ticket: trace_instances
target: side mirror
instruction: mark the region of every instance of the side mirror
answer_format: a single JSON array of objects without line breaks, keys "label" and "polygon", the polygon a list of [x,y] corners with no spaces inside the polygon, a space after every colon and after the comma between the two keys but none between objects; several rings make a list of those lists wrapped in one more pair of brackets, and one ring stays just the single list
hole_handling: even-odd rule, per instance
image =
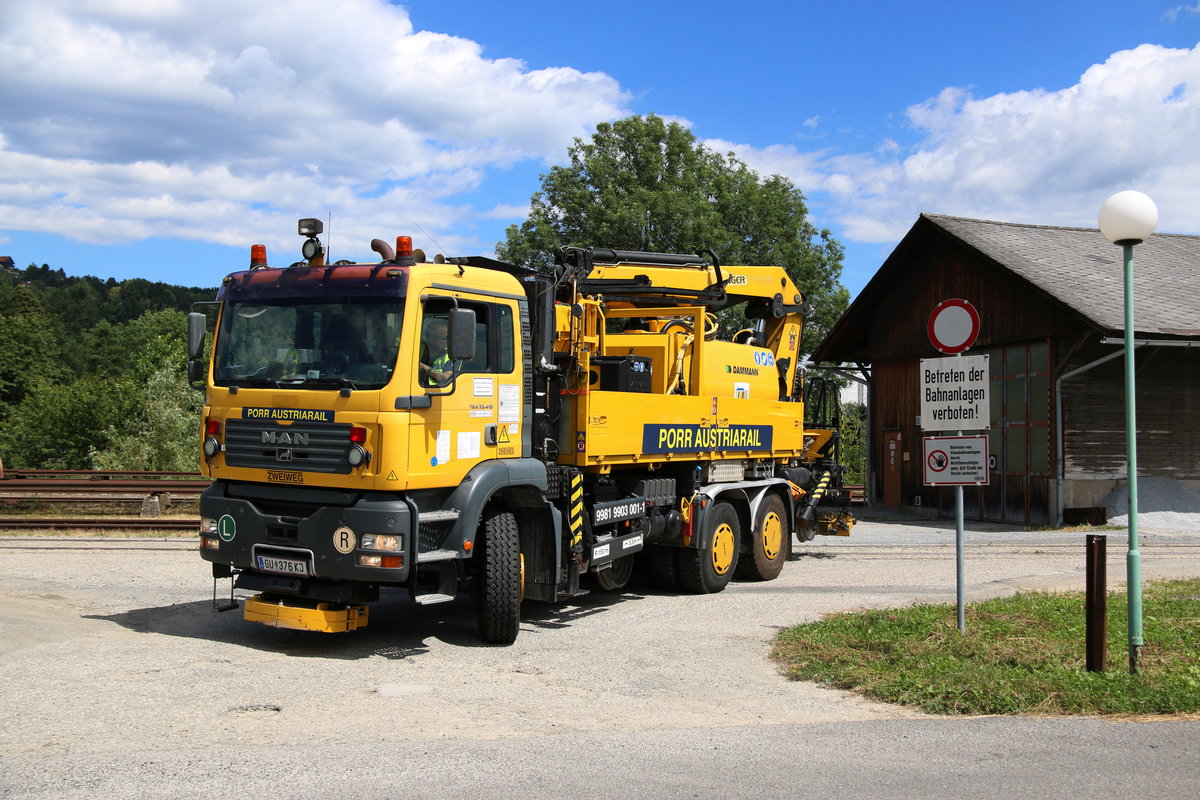
[{"label": "side mirror", "polygon": [[203,313],[190,312],[187,319],[188,326],[187,331],[187,351],[189,360],[197,360],[202,358],[205,333],[206,329],[206,317]]},{"label": "side mirror", "polygon": [[474,309],[453,308],[449,310],[448,327],[448,353],[452,361],[468,361],[474,359],[476,354],[476,315]]},{"label": "side mirror", "polygon": [[187,319],[187,352],[188,356],[187,373],[189,383],[194,389],[203,390],[206,378],[203,357],[204,340],[206,331],[206,316],[202,313],[190,312]]}]

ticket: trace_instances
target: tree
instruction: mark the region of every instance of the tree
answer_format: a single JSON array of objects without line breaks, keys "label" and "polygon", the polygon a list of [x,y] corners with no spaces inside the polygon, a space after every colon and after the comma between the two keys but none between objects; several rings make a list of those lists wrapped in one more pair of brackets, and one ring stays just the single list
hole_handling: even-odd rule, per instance
[{"label": "tree", "polygon": [[868,432],[867,423],[866,406],[852,402],[846,402],[841,404],[841,436],[839,444],[839,461],[846,469],[845,482],[854,485],[866,484],[866,461]]},{"label": "tree", "polygon": [[145,312],[135,319],[113,325],[102,319],[84,335],[90,374],[123,375],[140,384],[148,379],[150,375],[165,365],[169,365],[182,374],[186,368],[186,313],[169,309]]},{"label": "tree", "polygon": [[107,448],[102,452],[94,449],[91,454],[92,468],[104,470],[198,471],[199,467],[199,419],[205,396],[188,386],[186,377],[169,366],[164,366],[151,374],[140,396],[138,406],[121,429],[111,428],[108,432]]},{"label": "tree", "polygon": [[725,264],[776,264],[784,267],[816,311],[806,327],[804,350],[809,353],[848,305],[849,293],[839,284],[844,249],[827,230],[819,230],[809,222],[803,194],[778,174],[764,179],[732,154],[722,155],[705,147],[683,126],[652,115],[599,124],[589,143],[578,139],[568,151],[570,166],[554,166],[541,179],[541,190],[532,195],[529,216],[522,224],[508,227],[505,241],[497,245],[497,254],[504,260],[545,271],[553,264],[553,252],[560,246],[599,246],[633,250],[692,253],[711,248]]},{"label": "tree", "polygon": [[68,372],[63,364],[61,343],[62,335],[54,319],[48,314],[35,294],[28,287],[11,285],[5,280],[0,280],[0,421],[26,396],[36,382],[61,378]]},{"label": "tree", "polygon": [[0,449],[5,464],[11,468],[92,469],[91,452],[106,450],[114,433],[134,413],[138,396],[135,388],[124,380],[88,376],[64,385],[42,382],[35,384],[21,403],[13,410],[5,424]]},{"label": "tree", "polygon": [[0,455],[11,468],[196,469],[198,417],[203,396],[186,387],[185,368],[186,308],[195,300],[212,296],[211,290],[186,288],[136,279],[119,283],[91,277],[67,277],[61,269],[32,265],[25,270],[0,272],[0,423]]}]

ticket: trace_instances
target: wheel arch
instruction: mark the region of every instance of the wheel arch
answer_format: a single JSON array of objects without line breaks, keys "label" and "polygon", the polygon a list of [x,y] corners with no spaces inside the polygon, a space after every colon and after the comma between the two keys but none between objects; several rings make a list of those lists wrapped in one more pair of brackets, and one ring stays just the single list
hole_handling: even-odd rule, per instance
[{"label": "wheel arch", "polygon": [[459,543],[475,540],[480,522],[488,510],[511,510],[517,518],[519,526],[523,519],[528,519],[531,512],[544,509],[544,515],[537,520],[553,525],[556,520],[543,495],[548,485],[546,465],[535,459],[507,459],[481,462],[470,470],[459,485],[444,501],[443,507],[460,511],[449,539]]},{"label": "wheel arch", "polygon": [[719,485],[706,487],[701,493],[708,499],[701,507],[699,514],[694,514],[692,521],[692,536],[691,547],[702,550],[708,546],[709,532],[705,523],[705,517],[719,503],[728,503],[737,513],[740,527],[743,531],[749,523],[750,499],[743,487],[733,485],[722,489]]},{"label": "wheel arch", "polygon": [[[718,502],[727,502],[734,507],[738,515],[743,539],[752,532],[759,508],[768,495],[775,494],[782,500],[787,513],[788,536],[795,529],[795,510],[788,491],[787,482],[779,480],[726,484],[714,484],[701,488],[700,493],[709,499],[708,507]],[[707,510],[707,506],[701,513],[700,518],[693,519],[693,547],[707,547],[702,516]]]},{"label": "wheel arch", "polygon": [[796,519],[796,511],[790,496],[789,487],[784,483],[772,483],[762,487],[760,491],[756,492],[752,498],[749,509],[749,521],[743,530],[745,534],[753,535],[754,522],[758,516],[759,510],[768,497],[773,495],[779,497],[783,504],[787,516],[785,521],[786,525],[786,534],[790,537],[795,529]]}]

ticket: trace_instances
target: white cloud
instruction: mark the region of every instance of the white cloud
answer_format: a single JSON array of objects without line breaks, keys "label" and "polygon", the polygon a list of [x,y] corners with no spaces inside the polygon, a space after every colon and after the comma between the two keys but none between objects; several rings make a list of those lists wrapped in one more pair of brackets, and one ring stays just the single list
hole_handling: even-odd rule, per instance
[{"label": "white cloud", "polygon": [[1200,2],[1196,2],[1191,5],[1176,6],[1169,9],[1164,13],[1162,18],[1169,23],[1175,23],[1182,14],[1190,14],[1195,15],[1200,14]]},{"label": "white cloud", "polygon": [[530,208],[528,204],[521,205],[509,204],[502,204],[496,206],[489,210],[481,212],[478,216],[485,219],[492,219],[517,222],[521,221],[528,215]]},{"label": "white cloud", "polygon": [[179,236],[237,243],[260,239],[262,230],[288,230],[294,217],[317,202],[331,210],[342,234],[365,232],[373,219],[411,220],[431,231],[450,231],[469,214],[454,195],[477,187],[487,171],[526,160],[549,161],[600,121],[625,115],[627,95],[610,76],[562,67],[532,70],[517,60],[483,58],[479,44],[444,34],[414,30],[405,10],[380,0],[288,0],[176,2],[51,0],[8,4],[0,21],[0,59],[6,73],[0,89],[0,210],[7,228],[60,233],[91,243],[125,242],[148,236]]},{"label": "white cloud", "polygon": [[1094,226],[1097,210],[1109,193],[1133,187],[1152,195],[1160,208],[1160,230],[1200,232],[1200,203],[1196,202],[1196,188],[1200,183],[1200,46],[1186,50],[1146,45],[1120,52],[1086,70],[1075,85],[1056,91],[1034,89],[976,98],[967,90],[951,87],[906,111],[910,123],[920,136],[919,143],[906,149],[889,140],[869,154],[807,153],[792,146],[757,148],[720,143],[721,150],[732,149],[759,172],[783,174],[823,204],[849,240],[894,243],[923,211],[1022,222]]}]

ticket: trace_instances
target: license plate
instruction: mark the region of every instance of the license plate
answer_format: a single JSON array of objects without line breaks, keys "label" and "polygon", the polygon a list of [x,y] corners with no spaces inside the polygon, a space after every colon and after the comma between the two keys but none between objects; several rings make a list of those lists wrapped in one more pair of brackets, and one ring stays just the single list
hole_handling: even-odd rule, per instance
[{"label": "license plate", "polygon": [[293,559],[259,555],[257,559],[258,570],[294,575],[302,575],[307,576],[309,573],[306,561]]}]

